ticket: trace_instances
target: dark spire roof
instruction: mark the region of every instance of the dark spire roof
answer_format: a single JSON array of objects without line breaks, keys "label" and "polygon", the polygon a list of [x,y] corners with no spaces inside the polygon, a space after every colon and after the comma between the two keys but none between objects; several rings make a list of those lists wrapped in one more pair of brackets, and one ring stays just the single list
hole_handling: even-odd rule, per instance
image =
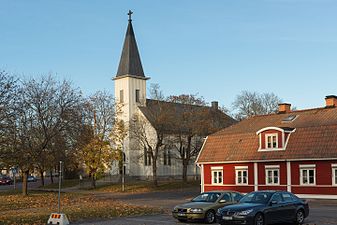
[{"label": "dark spire roof", "polygon": [[131,16],[132,12],[130,10],[128,14],[129,16],[128,25],[124,43],[121,57],[116,77],[118,77],[128,75],[144,78],[145,78],[138,49],[132,25],[132,21]]}]

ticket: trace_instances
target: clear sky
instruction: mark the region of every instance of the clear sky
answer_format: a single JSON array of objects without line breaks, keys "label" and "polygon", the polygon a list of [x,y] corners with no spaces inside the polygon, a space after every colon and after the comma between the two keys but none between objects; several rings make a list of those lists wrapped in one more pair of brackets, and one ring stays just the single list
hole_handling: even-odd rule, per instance
[{"label": "clear sky", "polygon": [[99,90],[107,90],[113,93],[114,84],[111,78],[116,74],[127,24],[127,10],[133,10],[133,24],[145,74],[151,78],[150,83],[159,83],[165,95],[187,93],[203,95],[207,101],[216,100],[229,108],[236,95],[243,90],[262,92],[273,92],[299,109],[324,106],[324,96],[332,94],[337,95],[337,1],[332,0],[165,0],[36,0],[0,0],[0,69],[19,75],[31,76],[52,73],[61,78],[68,78],[87,95]]}]

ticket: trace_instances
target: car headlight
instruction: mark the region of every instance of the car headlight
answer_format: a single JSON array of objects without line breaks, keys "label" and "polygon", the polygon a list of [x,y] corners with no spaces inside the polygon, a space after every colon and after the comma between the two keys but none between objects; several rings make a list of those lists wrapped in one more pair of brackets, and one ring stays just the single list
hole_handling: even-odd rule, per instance
[{"label": "car headlight", "polygon": [[253,211],[253,209],[249,209],[247,210],[242,211],[235,213],[235,214],[239,216],[245,216],[249,214]]},{"label": "car headlight", "polygon": [[221,214],[222,212],[222,208],[220,208],[217,210],[217,214]]},{"label": "car headlight", "polygon": [[190,211],[192,213],[202,213],[203,211],[203,209],[199,208],[191,208]]}]

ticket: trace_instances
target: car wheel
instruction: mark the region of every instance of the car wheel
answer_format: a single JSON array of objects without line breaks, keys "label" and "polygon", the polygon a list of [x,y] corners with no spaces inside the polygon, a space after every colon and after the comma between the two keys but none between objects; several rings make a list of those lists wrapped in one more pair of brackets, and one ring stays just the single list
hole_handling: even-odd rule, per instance
[{"label": "car wheel", "polygon": [[254,225],[264,225],[264,218],[262,214],[260,213],[259,213],[255,216],[254,221]]},{"label": "car wheel", "polygon": [[208,212],[207,210],[205,217],[205,221],[210,224],[215,222],[215,214],[213,210],[209,210]]},{"label": "car wheel", "polygon": [[305,218],[304,214],[304,211],[302,210],[298,210],[296,213],[296,224],[302,224],[304,221],[304,216]]},{"label": "car wheel", "polygon": [[184,219],[178,219],[178,221],[182,222],[186,222],[188,220]]}]

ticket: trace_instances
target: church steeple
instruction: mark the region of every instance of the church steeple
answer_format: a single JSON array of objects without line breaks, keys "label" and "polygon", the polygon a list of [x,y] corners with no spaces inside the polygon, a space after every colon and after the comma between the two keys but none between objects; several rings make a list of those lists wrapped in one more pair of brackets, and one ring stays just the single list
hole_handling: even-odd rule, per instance
[{"label": "church steeple", "polygon": [[116,78],[123,76],[130,76],[142,78],[145,78],[138,49],[133,29],[131,16],[133,12],[130,9],[128,14],[129,16],[128,25],[125,38],[121,57],[118,69],[116,76]]}]

